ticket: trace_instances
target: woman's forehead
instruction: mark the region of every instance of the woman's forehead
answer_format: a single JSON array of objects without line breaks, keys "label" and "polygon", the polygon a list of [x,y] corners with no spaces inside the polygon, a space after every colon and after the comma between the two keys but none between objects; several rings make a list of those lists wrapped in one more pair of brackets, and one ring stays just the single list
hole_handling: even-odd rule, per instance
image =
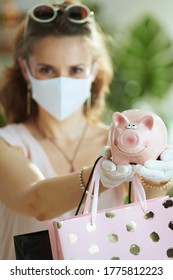
[{"label": "woman's forehead", "polygon": [[64,61],[64,63],[67,63],[68,61],[78,63],[87,63],[92,60],[92,57],[90,48],[88,43],[84,39],[84,38],[76,36],[66,37],[55,37],[51,36],[53,37],[48,37],[37,40],[33,47],[32,55],[30,55],[36,59],[40,60],[42,59],[48,61]]}]

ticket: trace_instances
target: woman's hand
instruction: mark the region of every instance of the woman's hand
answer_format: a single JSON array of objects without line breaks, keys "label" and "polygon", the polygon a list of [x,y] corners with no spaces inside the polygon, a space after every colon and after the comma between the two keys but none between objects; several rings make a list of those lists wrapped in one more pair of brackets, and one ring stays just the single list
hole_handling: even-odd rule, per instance
[{"label": "woman's hand", "polygon": [[133,168],[130,164],[122,165],[116,165],[112,162],[111,157],[111,152],[109,147],[108,146],[104,146],[100,154],[104,157],[104,158],[101,164],[100,173],[100,179],[104,187],[108,188],[112,188],[120,185],[123,183],[132,181],[134,174]]},{"label": "woman's hand", "polygon": [[134,166],[134,168],[135,172],[139,174],[145,178],[146,179],[153,182],[159,183],[167,181],[173,176],[173,145],[169,145],[167,149],[161,154],[160,159],[161,160],[149,160],[145,161],[144,165],[140,165],[138,164]]}]

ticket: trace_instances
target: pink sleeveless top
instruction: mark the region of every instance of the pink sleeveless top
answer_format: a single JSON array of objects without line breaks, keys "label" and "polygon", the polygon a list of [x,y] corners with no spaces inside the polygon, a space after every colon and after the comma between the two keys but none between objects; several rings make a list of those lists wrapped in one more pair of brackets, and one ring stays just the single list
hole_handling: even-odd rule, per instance
[{"label": "pink sleeveless top", "polygon": [[[34,218],[19,214],[12,210],[8,208],[2,203],[0,201],[0,224],[1,222],[0,231],[0,259],[5,260],[11,260],[15,259],[15,252],[14,247],[13,236],[21,234],[43,230],[47,229],[47,221],[38,221]],[[44,178],[54,177],[58,175],[53,168],[47,156],[44,151],[40,145],[36,140],[30,133],[23,124],[10,124],[0,129],[0,137],[4,139],[8,143],[13,146],[21,147],[23,150],[25,156],[29,158],[32,163],[34,163],[41,172]],[[116,192],[111,189],[104,193],[99,200],[99,209],[112,207],[116,205],[121,203],[121,199],[118,192]],[[76,209],[64,214],[63,217],[68,217],[74,214]]]}]

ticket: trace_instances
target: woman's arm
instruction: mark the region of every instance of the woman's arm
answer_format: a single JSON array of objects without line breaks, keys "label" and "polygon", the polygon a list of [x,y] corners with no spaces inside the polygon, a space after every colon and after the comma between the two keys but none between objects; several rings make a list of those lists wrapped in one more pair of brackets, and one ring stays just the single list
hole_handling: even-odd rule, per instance
[{"label": "woman's arm", "polygon": [[[76,207],[79,203],[82,193],[79,183],[78,173],[77,172],[49,179],[44,179],[42,175],[35,165],[30,162],[18,149],[10,146],[1,139],[0,140],[0,200],[8,207],[22,214],[33,216],[40,220],[46,220],[60,215]],[[92,167],[89,167],[83,171],[83,178],[84,184],[86,184],[90,174]],[[104,191],[104,189],[101,185],[100,192]]]}]

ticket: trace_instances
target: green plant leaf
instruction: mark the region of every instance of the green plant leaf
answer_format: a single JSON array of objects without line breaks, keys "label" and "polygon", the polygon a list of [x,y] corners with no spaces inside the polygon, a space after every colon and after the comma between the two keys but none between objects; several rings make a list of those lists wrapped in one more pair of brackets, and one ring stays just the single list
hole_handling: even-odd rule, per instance
[{"label": "green plant leaf", "polygon": [[150,95],[163,98],[173,82],[173,44],[162,27],[152,15],[145,16],[131,28],[128,32],[127,38],[123,44],[121,44],[116,52],[111,54],[116,64],[115,78],[114,79],[111,86],[111,92],[108,96],[106,101],[112,110],[124,110],[132,107],[134,103],[139,97],[143,97],[147,95]]}]

